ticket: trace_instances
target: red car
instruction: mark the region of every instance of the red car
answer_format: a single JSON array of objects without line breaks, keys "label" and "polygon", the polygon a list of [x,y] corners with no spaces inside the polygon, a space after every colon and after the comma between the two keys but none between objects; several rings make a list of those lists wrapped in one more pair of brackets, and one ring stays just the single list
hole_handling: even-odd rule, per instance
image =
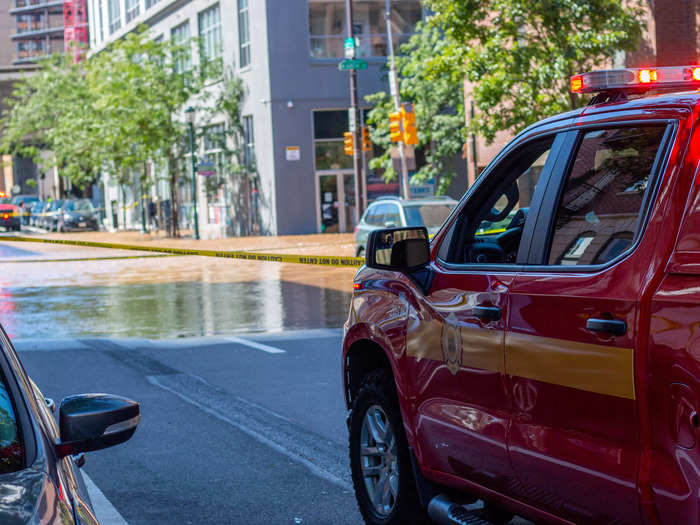
[{"label": "red car", "polygon": [[21,227],[20,221],[21,215],[18,206],[12,204],[0,202],[0,227],[3,227],[8,230],[20,231]]},{"label": "red car", "polygon": [[[368,242],[366,264],[358,273],[343,342],[343,371],[349,423],[352,477],[362,516],[370,524],[417,523],[429,519],[444,524],[506,521],[515,513],[541,523],[699,525],[700,521],[700,267],[700,67],[685,67],[590,72],[571,78],[572,92],[595,94],[587,107],[543,120],[520,133],[488,167],[430,243],[424,227],[373,231]],[[472,511],[463,505],[483,498],[486,508]]]}]

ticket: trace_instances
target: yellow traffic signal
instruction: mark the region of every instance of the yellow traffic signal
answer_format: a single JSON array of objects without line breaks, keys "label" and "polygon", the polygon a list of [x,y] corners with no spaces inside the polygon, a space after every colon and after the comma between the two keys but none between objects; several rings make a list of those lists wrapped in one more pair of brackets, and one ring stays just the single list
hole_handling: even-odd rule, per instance
[{"label": "yellow traffic signal", "polygon": [[354,156],[354,134],[348,131],[344,133],[344,153],[349,156]]},{"label": "yellow traffic signal", "polygon": [[399,142],[403,140],[402,119],[402,113],[400,112],[389,113],[390,127],[390,137],[392,142]]},{"label": "yellow traffic signal", "polygon": [[403,120],[403,142],[407,145],[417,145],[418,141],[416,121],[415,113],[411,110],[408,111],[404,108],[402,108]]},{"label": "yellow traffic signal", "polygon": [[362,130],[362,147],[363,151],[371,151],[372,149],[372,144],[370,136],[369,128],[363,125]]}]

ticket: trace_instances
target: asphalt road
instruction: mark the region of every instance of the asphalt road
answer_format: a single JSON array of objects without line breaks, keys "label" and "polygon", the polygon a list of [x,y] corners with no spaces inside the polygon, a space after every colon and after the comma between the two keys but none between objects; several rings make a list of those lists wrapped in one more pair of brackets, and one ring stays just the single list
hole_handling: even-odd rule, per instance
[{"label": "asphalt road", "polygon": [[57,401],[69,394],[88,392],[111,392],[132,398],[141,402],[143,420],[131,441],[111,449],[88,454],[85,470],[129,524],[198,523],[281,524],[361,524],[349,482],[339,356],[340,330],[317,330],[252,336],[242,339],[208,338],[161,341],[100,339],[24,340],[15,341],[27,370],[45,394]]}]

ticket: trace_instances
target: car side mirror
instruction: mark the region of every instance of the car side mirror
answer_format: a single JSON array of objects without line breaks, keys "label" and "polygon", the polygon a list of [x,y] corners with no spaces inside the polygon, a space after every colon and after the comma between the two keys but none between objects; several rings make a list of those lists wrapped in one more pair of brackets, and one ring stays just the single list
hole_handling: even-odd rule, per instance
[{"label": "car side mirror", "polygon": [[372,268],[385,269],[403,272],[409,272],[416,269],[424,268],[430,261],[430,253],[427,228],[423,227],[411,227],[409,228],[399,228],[375,230],[371,232],[368,239],[366,257],[366,265]]},{"label": "car side mirror", "polygon": [[67,397],[61,401],[59,412],[60,442],[56,447],[59,457],[107,448],[127,441],[134,433],[140,420],[140,407],[137,402],[118,396],[107,394],[84,394]]}]

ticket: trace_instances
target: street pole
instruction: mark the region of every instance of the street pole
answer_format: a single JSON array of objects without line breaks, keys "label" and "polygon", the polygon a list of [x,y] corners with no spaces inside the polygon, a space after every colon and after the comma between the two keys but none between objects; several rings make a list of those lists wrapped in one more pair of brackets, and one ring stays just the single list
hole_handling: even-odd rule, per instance
[{"label": "street pole", "polygon": [[[398,85],[398,79],[394,55],[394,50],[391,25],[391,11],[390,0],[385,0],[385,18],[387,33],[387,42],[389,53],[390,72],[389,76],[390,90],[394,100],[395,110],[399,112],[401,108],[400,95]],[[410,191],[408,173],[404,143],[400,141],[398,144],[399,153],[401,164],[401,186],[404,199],[410,199]]]},{"label": "street pole", "polygon": [[189,138],[191,158],[192,191],[193,205],[194,236],[194,240],[199,240],[198,215],[197,212],[197,199],[195,154],[194,145],[194,132],[193,123],[189,121]]},{"label": "street pole", "polygon": [[[354,68],[349,70],[350,88],[350,105],[349,120],[350,130],[353,134],[353,165],[354,179],[355,207],[357,211],[356,223],[358,223],[362,213],[360,198],[360,187],[363,169],[361,163],[361,132],[359,120],[357,85],[357,72]],[[353,39],[352,58],[355,58],[354,34],[353,19],[353,11],[352,0],[346,0],[346,23],[348,38]]]}]

